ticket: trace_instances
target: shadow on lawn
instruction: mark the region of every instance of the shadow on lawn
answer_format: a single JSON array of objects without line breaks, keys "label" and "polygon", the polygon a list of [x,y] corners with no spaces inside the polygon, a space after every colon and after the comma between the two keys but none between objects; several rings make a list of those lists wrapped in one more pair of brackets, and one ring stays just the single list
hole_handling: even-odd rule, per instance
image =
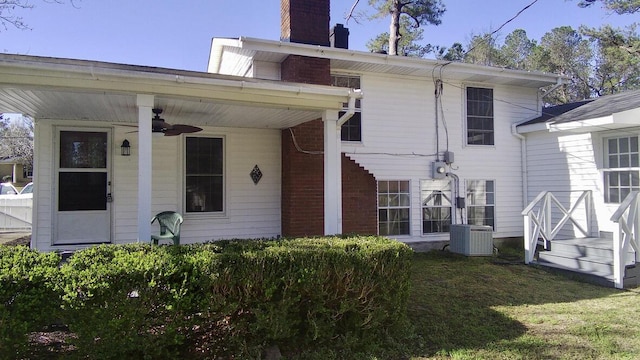
[{"label": "shadow on lawn", "polygon": [[547,345],[542,340],[525,336],[519,339],[527,330],[525,325],[494,309],[497,306],[512,306],[570,302],[583,299],[603,297],[616,292],[616,290],[580,283],[535,267],[527,266],[520,260],[502,262],[497,257],[471,258],[443,251],[433,251],[428,253],[415,253],[412,273],[412,289],[408,307],[408,316],[414,328],[416,338],[410,344],[412,356],[438,356],[466,350],[491,348],[504,353],[519,354],[539,354],[543,357]]}]

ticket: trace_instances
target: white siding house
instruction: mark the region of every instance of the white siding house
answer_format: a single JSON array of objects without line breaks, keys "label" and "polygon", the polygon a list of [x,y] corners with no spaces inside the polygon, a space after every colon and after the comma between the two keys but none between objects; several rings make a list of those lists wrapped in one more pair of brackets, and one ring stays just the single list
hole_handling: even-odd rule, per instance
[{"label": "white siding house", "polygon": [[[148,240],[157,229],[150,224],[151,215],[168,210],[184,214],[181,242],[190,243],[220,239],[332,234],[343,232],[343,222],[355,229],[362,224],[363,232],[386,235],[408,243],[447,241],[451,224],[482,224],[492,226],[494,237],[515,237],[524,234],[521,217],[532,172],[525,177],[523,137],[514,132],[515,124],[540,115],[541,100],[540,89],[564,81],[561,76],[423,59],[391,56],[298,43],[241,38],[213,40],[207,73],[79,60],[0,54],[0,112],[19,112],[35,118],[34,195],[32,247],[47,251],[64,251],[99,243],[124,243]],[[301,80],[281,81],[292,70],[282,65],[290,58],[315,60],[335,86],[308,84]],[[175,133],[164,123],[202,129],[197,132]],[[152,110],[161,108],[163,121],[153,119]],[[250,175],[256,167],[263,176],[256,182]],[[368,187],[365,193],[354,188],[355,181]],[[315,219],[299,213],[310,208]],[[312,221],[315,230],[300,229]],[[306,136],[309,142],[299,144],[296,139]],[[129,151],[120,148],[127,139]],[[321,146],[308,151],[314,141]],[[297,216],[296,223],[286,221]]]},{"label": "white siding house", "polygon": [[[331,71],[333,76],[357,78],[363,96],[359,109],[361,113],[360,138],[355,141],[342,141],[341,151],[372,174],[379,183],[408,188],[393,196],[409,201],[398,205],[403,210],[401,229],[388,235],[405,242],[443,241],[449,239],[448,225],[442,226],[431,207],[436,207],[441,220],[450,223],[480,223],[494,226],[494,238],[522,236],[523,229],[521,212],[525,205],[521,136],[512,132],[514,125],[539,115],[541,105],[540,88],[561,82],[562,78],[553,75],[515,71],[473,65],[359,52],[350,50],[312,46],[247,38],[234,39],[213,39],[209,71],[217,73],[253,77],[278,78],[277,65],[289,54],[323,57],[331,59]],[[482,145],[468,144],[467,121],[467,88],[490,89],[492,142]],[[442,180],[433,181],[432,163],[437,160],[444,161],[445,152],[453,154],[454,160],[446,169],[448,176]],[[470,204],[471,184],[491,186],[478,204]],[[380,234],[384,234],[385,213],[393,213],[378,200]],[[429,203],[434,188],[438,194],[444,188],[445,202]],[[455,196],[466,198],[466,208],[456,209]],[[479,212],[469,220],[468,210],[475,205]]]}]

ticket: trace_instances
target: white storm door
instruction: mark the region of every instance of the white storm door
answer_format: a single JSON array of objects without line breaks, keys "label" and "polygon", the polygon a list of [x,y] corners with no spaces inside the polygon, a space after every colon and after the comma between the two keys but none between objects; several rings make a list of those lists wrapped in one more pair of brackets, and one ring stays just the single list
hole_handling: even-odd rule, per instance
[{"label": "white storm door", "polygon": [[79,244],[106,243],[111,241],[110,170],[110,132],[106,130],[77,130],[59,130],[58,135],[56,158],[56,170],[55,183],[56,192],[54,229],[54,245],[67,244]]}]

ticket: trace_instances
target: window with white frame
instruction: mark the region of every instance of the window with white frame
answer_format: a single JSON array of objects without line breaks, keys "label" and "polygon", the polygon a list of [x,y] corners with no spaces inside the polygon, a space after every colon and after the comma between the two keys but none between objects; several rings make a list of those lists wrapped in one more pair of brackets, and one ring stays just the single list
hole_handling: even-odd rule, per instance
[{"label": "window with white frame", "polygon": [[492,180],[468,180],[466,183],[466,196],[467,218],[467,223],[471,225],[482,225],[491,226],[495,231],[495,182]]},{"label": "window with white frame", "polygon": [[379,235],[410,235],[410,196],[409,181],[378,181],[378,207]]},{"label": "window with white frame", "polygon": [[223,138],[217,137],[187,137],[185,148],[185,209],[187,213],[218,213],[223,211],[224,195],[224,163]]},{"label": "window with white frame", "polygon": [[[358,142],[362,141],[361,124],[362,113],[361,110],[361,100],[356,98],[355,105],[355,111],[352,117],[341,126],[341,141],[347,141]],[[344,87],[354,89],[360,89],[360,77],[352,75],[331,75],[332,86]],[[348,103],[343,104],[344,111],[339,112],[339,116],[345,114],[348,109]]]},{"label": "window with white frame", "polygon": [[33,166],[30,164],[27,164],[23,165],[23,178],[29,178],[29,179],[33,178]]},{"label": "window with white frame", "polygon": [[467,132],[467,144],[472,145],[494,145],[494,117],[493,94],[493,89],[472,87],[466,87],[466,110]]},{"label": "window with white frame", "polygon": [[446,233],[450,231],[452,209],[451,186],[451,182],[447,180],[422,180],[421,185],[422,227],[422,234],[442,233]]},{"label": "window with white frame", "polygon": [[604,194],[606,203],[621,203],[631,191],[636,191],[640,190],[640,180],[639,173],[640,169],[639,158],[638,136],[623,136],[605,139],[605,170],[603,168],[605,193]]}]

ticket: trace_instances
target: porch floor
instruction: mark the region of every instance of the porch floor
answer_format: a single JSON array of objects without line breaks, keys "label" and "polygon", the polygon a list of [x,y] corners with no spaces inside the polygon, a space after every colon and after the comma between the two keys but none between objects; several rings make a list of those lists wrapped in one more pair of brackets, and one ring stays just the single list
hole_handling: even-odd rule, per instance
[{"label": "porch floor", "polygon": [[[585,281],[604,286],[614,287],[613,252],[613,243],[611,238],[603,237],[599,238],[577,238],[551,241],[550,251],[540,247],[534,263],[538,265],[553,268],[565,273],[572,274]],[[631,251],[627,254],[624,288],[639,286],[640,282],[640,268],[635,263],[635,252]]]}]

